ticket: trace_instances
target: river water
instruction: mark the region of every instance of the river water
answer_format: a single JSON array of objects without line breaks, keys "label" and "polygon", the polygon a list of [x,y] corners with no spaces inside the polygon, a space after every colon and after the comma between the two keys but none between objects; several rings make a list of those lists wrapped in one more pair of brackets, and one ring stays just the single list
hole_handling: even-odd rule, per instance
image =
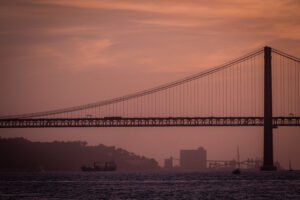
[{"label": "river water", "polygon": [[300,171],[295,171],[291,172],[285,171],[280,172],[244,172],[240,175],[233,175],[229,172],[184,173],[148,173],[94,172],[53,172],[31,173],[0,173],[0,199],[65,199],[109,199],[113,200],[122,199],[212,199],[294,199],[300,199]]}]

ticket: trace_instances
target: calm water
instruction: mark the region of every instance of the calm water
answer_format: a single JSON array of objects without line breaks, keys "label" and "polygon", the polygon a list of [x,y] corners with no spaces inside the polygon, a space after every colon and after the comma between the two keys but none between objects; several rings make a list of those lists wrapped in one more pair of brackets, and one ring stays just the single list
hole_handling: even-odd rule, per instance
[{"label": "calm water", "polygon": [[86,173],[80,172],[74,173],[68,172],[54,173],[0,173],[0,199],[296,199],[300,200],[300,172],[295,171],[293,172],[244,172],[240,175],[233,175],[229,172],[210,173],[117,173],[96,173],[90,172]]}]

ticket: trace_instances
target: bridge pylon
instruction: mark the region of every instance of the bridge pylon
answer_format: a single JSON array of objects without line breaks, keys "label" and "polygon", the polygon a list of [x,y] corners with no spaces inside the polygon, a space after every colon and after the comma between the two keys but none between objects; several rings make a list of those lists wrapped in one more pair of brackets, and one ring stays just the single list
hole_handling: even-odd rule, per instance
[{"label": "bridge pylon", "polygon": [[272,113],[272,71],[271,54],[272,50],[271,47],[266,46],[265,48],[264,46],[264,150],[263,165],[260,170],[268,171],[272,171],[276,170],[276,168],[273,163],[273,134]]}]

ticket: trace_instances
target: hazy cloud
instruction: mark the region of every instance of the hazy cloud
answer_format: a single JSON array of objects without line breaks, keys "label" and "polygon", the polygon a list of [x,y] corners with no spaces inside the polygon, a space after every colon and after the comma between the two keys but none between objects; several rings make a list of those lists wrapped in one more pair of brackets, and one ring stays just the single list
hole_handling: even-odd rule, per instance
[{"label": "hazy cloud", "polygon": [[[4,1],[0,9],[1,37],[0,42],[2,46],[0,50],[5,55],[0,59],[8,63],[12,56],[16,59],[27,57],[27,59],[34,59],[38,57],[45,59],[55,59],[58,66],[64,66],[70,69],[89,69],[97,67],[125,67],[154,71],[189,70],[203,66],[216,65],[217,63],[204,58],[214,57],[217,51],[226,51],[216,61],[223,62],[235,56],[236,52],[244,51],[243,46],[247,46],[246,51],[267,44],[277,39],[284,38],[295,40],[299,39],[300,28],[299,23],[300,18],[298,1],[238,1],[234,0],[226,1],[217,0],[207,1],[166,1],[106,0],[97,1],[93,0],[81,1],[58,0],[44,1],[37,0],[33,1]],[[222,46],[223,50],[215,49]],[[206,46],[205,51],[201,46]]]}]

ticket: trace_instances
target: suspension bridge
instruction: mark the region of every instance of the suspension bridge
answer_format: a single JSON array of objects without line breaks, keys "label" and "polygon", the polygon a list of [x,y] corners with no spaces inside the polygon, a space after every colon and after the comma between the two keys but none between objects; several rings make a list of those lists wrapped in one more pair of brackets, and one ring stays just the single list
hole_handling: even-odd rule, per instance
[{"label": "suspension bridge", "polygon": [[72,127],[151,127],[174,126],[264,126],[264,164],[263,169],[273,170],[273,128],[280,126],[300,126],[300,59],[270,47],[263,47],[222,65],[179,80],[146,90],[123,96],[90,104],[48,111],[18,115],[0,116],[0,128],[31,128]]}]

